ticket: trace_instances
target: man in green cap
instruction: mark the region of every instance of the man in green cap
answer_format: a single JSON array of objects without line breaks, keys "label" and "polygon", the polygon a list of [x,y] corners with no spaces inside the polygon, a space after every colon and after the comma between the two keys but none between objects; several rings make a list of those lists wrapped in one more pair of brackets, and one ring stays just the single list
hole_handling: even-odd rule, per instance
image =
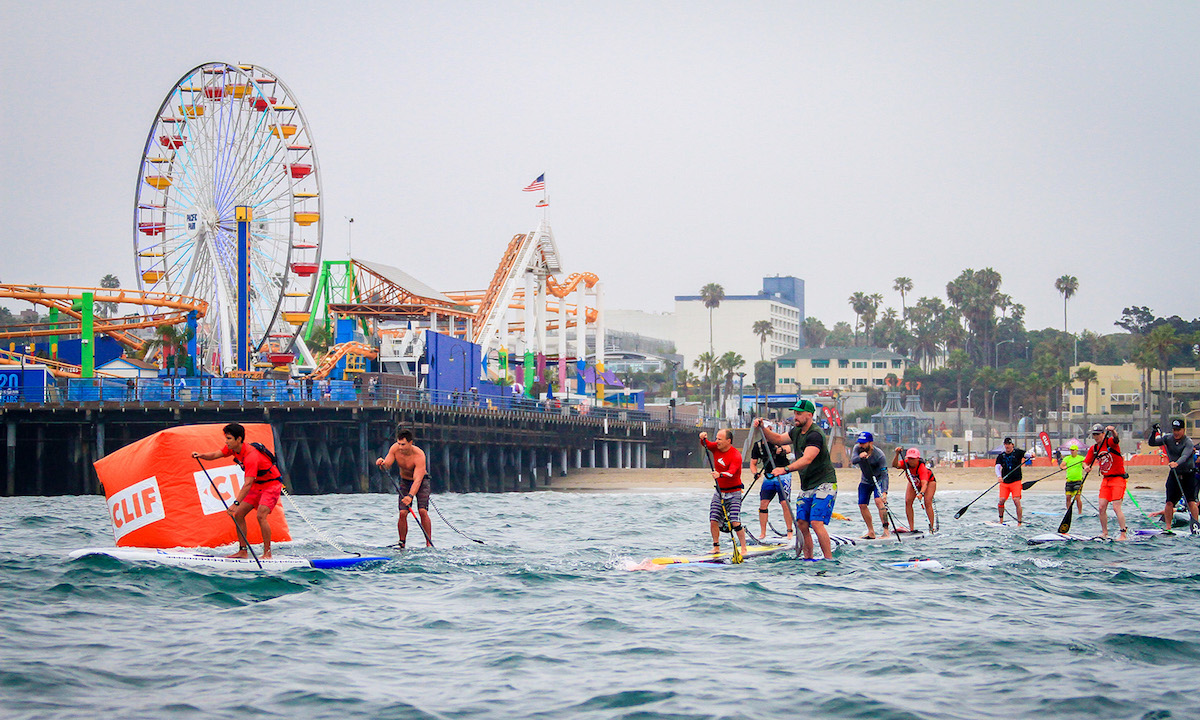
[{"label": "man in green cap", "polygon": [[809,530],[815,534],[825,560],[832,560],[832,548],[826,525],[831,520],[837,492],[836,475],[823,434],[814,421],[815,406],[810,400],[799,400],[792,408],[794,425],[787,435],[773,432],[762,424],[761,418],[756,418],[753,423],[760,426],[766,441],[777,444],[792,442],[795,460],[784,467],[776,467],[772,472],[776,476],[797,471],[801,482],[794,517],[797,534],[797,551],[806,559],[812,559],[814,552],[813,540]]},{"label": "man in green cap", "polygon": [[1066,499],[1066,507],[1070,507],[1073,500],[1076,504],[1076,512],[1082,515],[1083,510],[1081,492],[1083,480],[1083,466],[1084,458],[1079,453],[1079,443],[1073,440],[1069,446],[1070,454],[1064,457],[1060,463],[1060,468],[1066,471],[1066,481],[1065,485]]}]

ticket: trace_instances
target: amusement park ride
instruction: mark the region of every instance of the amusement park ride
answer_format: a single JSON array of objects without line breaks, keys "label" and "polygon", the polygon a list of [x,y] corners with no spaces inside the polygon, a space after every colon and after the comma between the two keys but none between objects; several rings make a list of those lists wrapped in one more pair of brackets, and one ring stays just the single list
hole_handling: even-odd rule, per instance
[{"label": "amusement park ride", "polygon": [[[97,332],[112,337],[133,353],[145,348],[147,332],[186,322],[193,367],[202,375],[253,376],[274,370],[294,376],[319,377],[365,368],[362,357],[395,362],[419,374],[429,330],[478,345],[479,379],[509,379],[519,356],[525,372],[511,380],[527,387],[536,379],[532,368],[556,364],[558,389],[568,388],[569,368],[583,375],[590,326],[596,360],[595,397],[603,399],[604,335],[601,280],[593,273],[575,273],[563,279],[559,250],[545,215],[535,231],[512,237],[486,290],[440,292],[395,267],[361,259],[322,261],[322,184],[312,131],[293,92],[276,75],[256,65],[209,62],[187,71],[166,94],[151,124],[140,163],[133,214],[134,253],[139,290],[0,285],[0,299],[27,301],[49,309],[49,322],[7,327],[1,335],[0,363],[40,363],[62,377],[95,377],[89,349]],[[79,366],[56,362],[53,349],[57,336],[81,336],[84,349]],[[16,353],[15,338],[50,337],[51,358]],[[141,311],[124,317],[101,318],[93,310],[99,303],[136,305]],[[333,345],[319,358],[311,350],[317,329],[333,335]]]}]

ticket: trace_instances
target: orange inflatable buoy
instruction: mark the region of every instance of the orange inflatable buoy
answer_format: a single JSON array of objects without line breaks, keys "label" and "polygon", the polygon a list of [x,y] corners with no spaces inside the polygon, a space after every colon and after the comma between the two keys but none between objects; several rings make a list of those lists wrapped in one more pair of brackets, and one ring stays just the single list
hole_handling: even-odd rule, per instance
[{"label": "orange inflatable buoy", "polygon": [[[224,447],[223,423],[172,427],[128,445],[93,464],[104,489],[117,546],[155,548],[194,547],[215,547],[238,542],[236,529],[222,502],[231,503],[245,482],[242,470],[229,458],[204,462],[204,470],[191,455],[192,451],[210,452]],[[268,516],[273,542],[290,541],[291,537],[281,504]],[[260,442],[274,452],[273,435],[269,424],[243,424],[247,434],[245,442]],[[247,518],[246,529],[250,543],[261,543],[261,532],[252,512]],[[214,492],[213,483],[221,494]]]}]

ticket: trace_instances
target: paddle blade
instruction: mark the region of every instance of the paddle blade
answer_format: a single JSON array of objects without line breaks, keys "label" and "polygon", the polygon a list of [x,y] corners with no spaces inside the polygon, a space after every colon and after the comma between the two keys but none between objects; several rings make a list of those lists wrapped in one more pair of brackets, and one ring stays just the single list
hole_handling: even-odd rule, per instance
[{"label": "paddle blade", "polygon": [[954,519],[959,519],[969,509],[969,505],[962,507],[954,516]]},{"label": "paddle blade", "polygon": [[1026,490],[1033,486],[1039,480],[1032,480],[1030,481],[1026,481],[1022,483],[1022,490]]},{"label": "paddle blade", "polygon": [[737,544],[735,543],[732,557],[731,559],[733,564],[739,564],[743,563],[744,559]]},{"label": "paddle blade", "polygon": [[1068,506],[1065,514],[1058,528],[1057,532],[1060,534],[1065,534],[1069,532],[1073,516],[1074,502],[1074,498],[1072,498],[1072,502]]}]

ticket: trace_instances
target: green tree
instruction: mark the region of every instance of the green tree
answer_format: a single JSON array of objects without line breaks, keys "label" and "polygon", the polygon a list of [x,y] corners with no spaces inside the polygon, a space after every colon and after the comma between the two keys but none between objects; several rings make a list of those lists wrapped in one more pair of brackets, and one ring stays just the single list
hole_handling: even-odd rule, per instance
[{"label": "green tree", "polygon": [[1167,425],[1170,408],[1167,399],[1167,374],[1170,368],[1169,357],[1181,340],[1172,326],[1164,324],[1155,327],[1144,336],[1142,344],[1146,352],[1155,358],[1155,367],[1159,372],[1159,422],[1163,425]]},{"label": "green tree", "polygon": [[714,387],[714,374],[716,367],[717,357],[712,353],[706,352],[701,354],[693,361],[693,366],[698,372],[698,376],[701,384],[706,387],[704,393],[708,400],[713,401]]},{"label": "green tree", "polygon": [[754,370],[754,382],[757,386],[760,392],[766,393],[774,391],[776,377],[775,370],[775,363],[772,361],[761,361],[755,363]]},{"label": "green tree", "polygon": [[906,317],[906,294],[912,291],[913,287],[913,280],[908,277],[902,276],[894,279],[893,290],[900,293],[902,302],[902,317]]},{"label": "green tree", "polygon": [[[106,318],[111,317],[116,313],[119,306],[115,303],[102,302],[97,304],[96,309],[99,314]],[[120,281],[117,276],[111,274],[107,274],[100,280],[100,287],[106,289],[115,289],[120,287]]]},{"label": "green tree", "polygon": [[1070,298],[1076,294],[1079,286],[1079,282],[1077,278],[1066,274],[1059,277],[1055,282],[1055,288],[1063,296],[1064,304],[1064,332],[1068,332],[1067,313],[1067,304]]},{"label": "green tree", "polygon": [[[188,355],[188,344],[194,336],[194,330],[183,323],[179,325],[169,325],[158,328],[155,335],[145,342],[141,352],[143,358],[150,356],[156,349],[163,358],[163,368],[171,367],[171,376],[175,378],[179,377],[181,366],[187,366],[190,359]],[[168,355],[171,359],[168,367]]]},{"label": "green tree", "polygon": [[720,406],[723,410],[733,392],[733,378],[737,371],[745,365],[745,361],[741,355],[732,351],[727,351],[717,360],[717,365],[719,372],[723,374],[725,379],[723,398],[721,400]]},{"label": "green tree", "polygon": [[1076,381],[1082,382],[1084,386],[1083,405],[1082,432],[1088,433],[1088,410],[1091,384],[1098,379],[1098,374],[1092,367],[1086,366],[1081,366],[1076,369],[1073,378]]},{"label": "green tree", "polygon": [[965,351],[956,349],[950,353],[947,364],[948,368],[953,372],[956,386],[957,435],[961,435],[963,430],[962,415],[962,386],[964,377],[972,368],[969,357]]},{"label": "green tree", "polygon": [[966,323],[969,337],[976,341],[970,345],[971,353],[979,365],[992,365],[992,348],[997,320],[996,311],[1008,303],[1008,297],[999,291],[1002,280],[1001,275],[990,267],[979,271],[968,268],[946,286],[946,296],[950,303],[959,310]]},{"label": "green tree", "polygon": [[765,360],[764,351],[766,341],[773,333],[773,328],[772,323],[768,320],[761,320],[753,322],[752,331],[760,338],[760,360]]},{"label": "green tree", "polygon": [[853,331],[849,323],[842,321],[838,321],[834,326],[832,330],[828,335],[824,346],[829,347],[850,347],[853,343]]},{"label": "green tree", "polygon": [[848,298],[848,302],[852,308],[856,318],[853,328],[854,336],[854,346],[858,346],[858,332],[861,322],[863,314],[868,311],[869,303],[868,296],[863,292],[859,291],[854,293]]},{"label": "green tree", "polygon": [[819,319],[809,316],[805,318],[803,325],[803,334],[805,341],[805,346],[811,348],[818,348],[823,347],[830,333],[823,323]]},{"label": "green tree", "polygon": [[716,355],[713,340],[713,312],[725,298],[725,292],[722,286],[716,283],[709,283],[701,288],[700,295],[705,307],[709,309],[710,339],[710,352],[714,358]]}]

